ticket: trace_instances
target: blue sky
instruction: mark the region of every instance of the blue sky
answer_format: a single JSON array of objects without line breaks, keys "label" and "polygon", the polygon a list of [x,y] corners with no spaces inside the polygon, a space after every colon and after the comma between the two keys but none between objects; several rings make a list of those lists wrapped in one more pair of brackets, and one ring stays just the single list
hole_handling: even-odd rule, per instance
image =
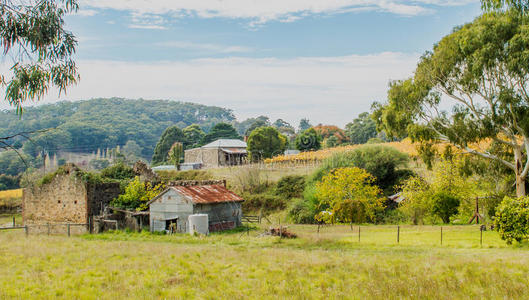
[{"label": "blue sky", "polygon": [[[59,99],[77,100],[98,97],[119,97],[181,100],[232,108],[239,119],[265,114],[273,119],[282,118],[296,125],[303,116],[315,123],[344,125],[360,113],[369,109],[372,102],[384,100],[389,80],[408,77],[413,70],[419,56],[456,26],[469,22],[480,13],[479,2],[431,0],[415,1],[339,0],[81,0],[81,11],[67,17],[67,26],[80,39],[76,57],[82,81]],[[57,101],[58,97],[51,92],[45,102]]]}]

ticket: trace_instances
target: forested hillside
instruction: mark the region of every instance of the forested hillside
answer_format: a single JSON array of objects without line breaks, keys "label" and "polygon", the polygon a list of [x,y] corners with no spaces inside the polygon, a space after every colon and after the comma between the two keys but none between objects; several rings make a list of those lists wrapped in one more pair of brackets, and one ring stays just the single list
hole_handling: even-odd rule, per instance
[{"label": "forested hillside", "polygon": [[[26,143],[23,150],[26,154],[35,155],[44,149],[51,154],[55,152],[62,151],[85,153],[118,146],[123,146],[129,141],[134,141],[140,146],[142,157],[150,158],[156,143],[164,130],[172,124],[182,128],[192,124],[199,124],[206,132],[215,124],[221,122],[230,122],[235,120],[231,110],[218,107],[164,100],[132,100],[116,98],[111,99],[96,99],[73,102],[65,102],[26,108],[21,120],[13,111],[6,111],[0,112],[0,136],[7,136],[17,133],[35,131],[50,128],[57,128],[51,131],[32,135],[33,143]],[[22,139],[18,141],[20,147],[26,141]]]}]

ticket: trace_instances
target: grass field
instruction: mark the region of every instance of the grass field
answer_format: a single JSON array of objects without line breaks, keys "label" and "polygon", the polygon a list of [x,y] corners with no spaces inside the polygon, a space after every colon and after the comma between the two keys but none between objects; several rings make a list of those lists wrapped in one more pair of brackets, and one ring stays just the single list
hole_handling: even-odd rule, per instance
[{"label": "grass field", "polygon": [[404,298],[450,299],[465,298],[522,298],[526,296],[529,279],[529,253],[526,245],[508,247],[498,237],[496,232],[484,231],[482,249],[479,244],[480,234],[477,226],[444,227],[443,246],[440,245],[440,227],[401,227],[400,244],[396,244],[396,226],[365,226],[361,228],[361,241],[358,243],[358,227],[340,226],[324,227],[317,234],[315,226],[289,226],[288,230],[298,234],[300,238],[289,240],[272,237],[259,237],[260,229],[251,230],[248,237],[245,232],[216,234],[205,237],[193,237],[186,235],[163,236],[146,233],[109,233],[68,238],[64,236],[24,236],[23,232],[0,232],[0,298],[124,299],[183,298],[242,298],[265,299],[290,298],[298,299],[371,298],[397,299]]}]

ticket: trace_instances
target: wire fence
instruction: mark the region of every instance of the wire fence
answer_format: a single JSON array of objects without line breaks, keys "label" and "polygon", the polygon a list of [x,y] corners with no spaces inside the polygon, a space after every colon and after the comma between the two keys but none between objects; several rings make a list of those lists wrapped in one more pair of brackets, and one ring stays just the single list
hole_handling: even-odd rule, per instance
[{"label": "wire fence", "polygon": [[443,226],[431,225],[315,225],[283,224],[276,222],[260,225],[257,236],[261,235],[261,231],[269,231],[273,229],[294,234],[301,238],[311,241],[320,242],[332,242],[356,244],[366,244],[382,246],[396,245],[431,246],[478,247],[495,247],[505,245],[498,233],[486,225],[449,225]]},{"label": "wire fence", "polygon": [[45,224],[17,225],[13,220],[13,225],[8,227],[0,227],[0,231],[23,230],[26,236],[30,234],[36,234],[59,235],[67,235],[68,237],[72,235],[77,235],[91,232],[90,228],[90,224],[66,223],[49,223]]}]

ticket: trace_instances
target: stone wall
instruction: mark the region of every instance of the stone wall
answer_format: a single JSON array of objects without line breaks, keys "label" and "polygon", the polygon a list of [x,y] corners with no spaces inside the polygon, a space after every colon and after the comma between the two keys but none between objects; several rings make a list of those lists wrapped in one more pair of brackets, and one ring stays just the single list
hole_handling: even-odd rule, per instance
[{"label": "stone wall", "polygon": [[66,175],[56,175],[50,183],[40,186],[35,186],[23,189],[23,218],[24,224],[30,225],[34,224],[63,223],[85,224],[88,220],[88,211],[87,190],[85,182],[75,176]]},{"label": "stone wall", "polygon": [[119,183],[100,183],[96,184],[88,184],[87,187],[88,211],[88,215],[91,216],[98,215],[102,213],[105,206],[109,205],[111,201],[119,196],[121,191]]},{"label": "stone wall", "polygon": [[[103,207],[120,194],[120,187],[119,183],[105,183],[91,184],[86,182],[74,173],[58,174],[48,183],[41,185],[36,185],[24,189],[22,203],[22,214],[24,224],[30,226],[30,233],[48,233],[67,234],[67,224],[87,224],[91,222],[89,218],[102,212]],[[70,226],[70,230],[72,234],[88,231],[88,226]]]},{"label": "stone wall", "polygon": [[219,155],[220,149],[216,148],[195,148],[193,149],[185,150],[185,160],[184,158],[185,163],[202,163],[204,168],[219,167]]}]

